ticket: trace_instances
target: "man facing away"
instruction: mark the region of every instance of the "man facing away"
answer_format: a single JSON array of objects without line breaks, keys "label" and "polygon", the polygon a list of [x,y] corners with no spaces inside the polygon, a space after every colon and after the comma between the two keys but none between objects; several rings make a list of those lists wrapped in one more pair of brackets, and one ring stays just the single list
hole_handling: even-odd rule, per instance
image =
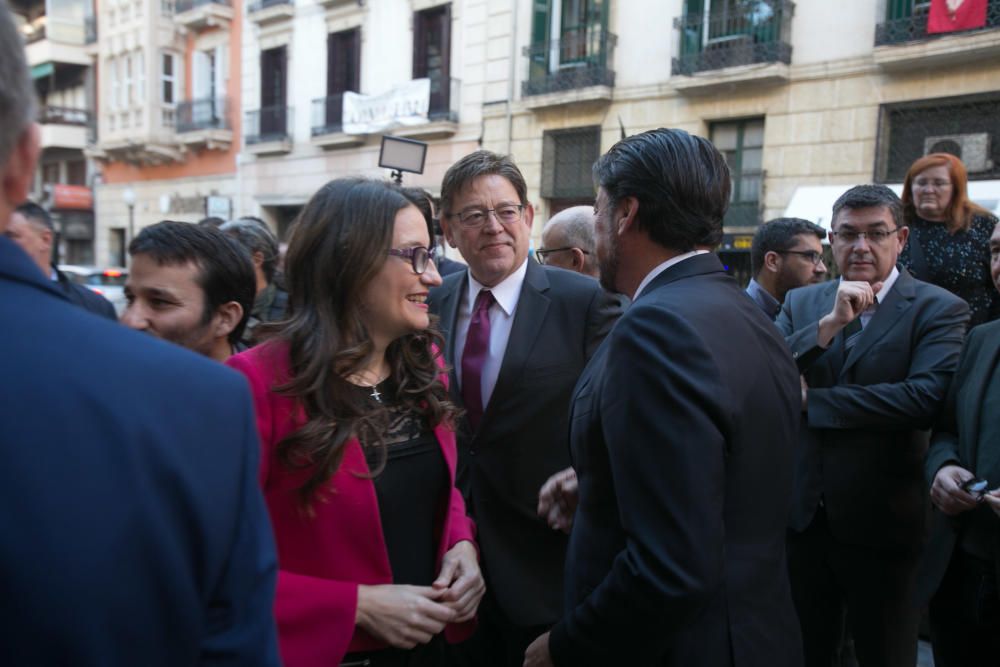
[{"label": "man facing away", "polygon": [[595,278],[599,278],[596,257],[594,253],[595,244],[594,237],[594,212],[591,206],[576,206],[561,211],[550,218],[543,228],[541,237],[542,247],[534,252],[540,263],[578,272]]},{"label": "man facing away", "polygon": [[597,254],[603,285],[632,297],[632,303],[591,359],[576,386],[570,411],[570,444],[578,481],[578,497],[567,559],[565,609],[561,620],[528,648],[525,666],[631,665],[792,666],[801,664],[801,645],[788,584],[784,548],[785,526],[792,484],[799,390],[796,367],[779,333],[727,274],[716,256],[698,247],[719,242],[730,192],[730,176],[723,157],[707,140],[676,130],[659,129],[624,138],[596,163]]},{"label": "man facing away", "polygon": [[930,427],[941,405],[958,360],[970,312],[967,305],[949,292],[916,279],[895,264],[907,237],[900,199],[885,186],[863,185],[851,188],[834,203],[830,241],[842,279],[789,291],[777,322],[795,356],[802,376],[802,439],[797,450],[797,478],[788,541],[788,556],[793,595],[801,625],[807,666],[828,666],[841,648],[846,619],[860,666],[912,667],[916,660],[918,609],[914,596],[916,567],[924,539],[928,496],[922,474]]},{"label": "man facing away", "polygon": [[85,287],[73,282],[52,263],[52,250],[55,237],[55,229],[50,215],[46,210],[34,203],[26,202],[16,207],[12,214],[5,234],[23,249],[42,271],[45,276],[49,277],[70,301],[90,312],[113,320],[117,319],[113,305],[104,297]]},{"label": "man facing away", "polygon": [[[0,656],[10,665],[102,665],[107,667],[205,665],[278,665],[272,604],[277,564],[268,519],[257,483],[258,444],[251,400],[243,378],[222,366],[87,313],[72,304],[19,246],[0,236],[0,441],[4,457],[0,476],[0,588],[6,597],[0,608]],[[33,124],[34,94],[22,42],[6,3],[0,5],[0,229],[6,229],[14,207],[25,199],[39,153],[39,129]]]},{"label": "man facing away", "polygon": [[594,349],[610,329],[620,310],[596,280],[579,274],[542,266],[528,257],[528,246],[534,213],[521,172],[509,158],[480,150],[459,160],[446,172],[441,189],[442,228],[449,243],[459,249],[469,268],[446,277],[442,286],[431,291],[430,303],[446,336],[445,355],[453,370],[452,395],[467,414],[458,429],[459,456],[457,482],[476,521],[487,593],[480,606],[478,634],[455,650],[460,665],[520,665],[526,645],[558,619],[567,536],[552,530],[534,513],[537,490],[550,475],[569,466],[566,411],[572,387]]},{"label": "man facing away", "polygon": [[214,227],[181,222],[165,221],[143,229],[130,244],[131,268],[125,287],[127,305],[120,321],[127,326],[181,346],[220,362],[224,361],[240,350],[240,339],[254,300],[254,275],[250,257],[241,246]]},{"label": "man facing away", "polygon": [[776,319],[787,292],[791,289],[821,282],[825,279],[827,272],[823,259],[822,241],[826,236],[825,230],[820,226],[800,218],[777,218],[760,226],[754,234],[751,249],[751,268],[754,275],[745,291],[772,321]]},{"label": "man facing away", "polygon": [[289,299],[287,292],[279,286],[276,279],[280,256],[278,239],[263,220],[253,217],[245,217],[222,224],[219,229],[243,247],[250,254],[256,283],[255,288],[255,296],[246,327],[242,335],[242,343],[245,349],[258,343],[257,328],[261,324],[284,319]]}]

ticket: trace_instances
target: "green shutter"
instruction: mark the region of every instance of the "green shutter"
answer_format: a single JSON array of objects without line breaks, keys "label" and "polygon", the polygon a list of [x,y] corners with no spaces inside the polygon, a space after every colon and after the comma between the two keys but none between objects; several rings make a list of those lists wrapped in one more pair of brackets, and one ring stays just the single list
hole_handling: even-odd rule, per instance
[{"label": "green shutter", "polygon": [[552,0],[534,0],[532,12],[532,38],[530,50],[529,71],[529,80],[541,80],[548,75],[549,39],[549,29],[550,5]]}]

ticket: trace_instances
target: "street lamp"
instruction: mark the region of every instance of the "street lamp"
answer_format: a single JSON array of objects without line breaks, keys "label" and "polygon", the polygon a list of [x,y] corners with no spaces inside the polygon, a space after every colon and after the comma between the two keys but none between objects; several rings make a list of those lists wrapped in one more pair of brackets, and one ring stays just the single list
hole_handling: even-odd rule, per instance
[{"label": "street lamp", "polygon": [[128,208],[128,236],[123,255],[127,264],[129,260],[127,250],[128,246],[134,238],[134,209],[136,201],[136,196],[134,190],[128,185],[122,193],[122,200]]},{"label": "street lamp", "polygon": [[417,140],[384,135],[382,139],[378,165],[384,168],[392,169],[391,176],[397,184],[402,184],[402,171],[420,174],[423,172],[428,144]]}]

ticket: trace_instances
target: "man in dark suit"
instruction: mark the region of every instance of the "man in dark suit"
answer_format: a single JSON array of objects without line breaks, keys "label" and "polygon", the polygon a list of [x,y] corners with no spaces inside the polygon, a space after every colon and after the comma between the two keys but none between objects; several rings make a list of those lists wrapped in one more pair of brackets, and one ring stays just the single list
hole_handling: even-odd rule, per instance
[{"label": "man in dark suit", "polygon": [[632,297],[632,303],[588,364],[575,389],[570,418],[572,460],[578,476],[578,498],[567,559],[565,612],[561,621],[529,647],[524,665],[794,666],[801,662],[801,647],[788,584],[784,548],[784,528],[792,485],[798,387],[796,367],[777,329],[726,273],[717,257],[698,246],[719,243],[730,192],[730,177],[724,158],[708,141],[677,130],[659,129],[619,141],[594,167],[597,184],[597,252],[603,284]]},{"label": "man in dark suit", "polygon": [[[73,306],[15,243],[0,236],[0,443],[4,452],[0,478],[0,588],[6,597],[0,608],[0,656],[9,665],[278,665],[272,607],[276,568],[273,540],[257,482],[258,443],[249,391],[237,373],[189,352],[134,332]],[[6,227],[14,206],[25,198],[37,159],[39,130],[33,123],[33,92],[20,37],[5,3],[0,10],[0,233]]]},{"label": "man in dark suit", "polygon": [[107,299],[84,286],[74,283],[52,263],[52,256],[55,233],[53,222],[48,212],[36,204],[29,202],[25,202],[16,208],[10,218],[5,234],[22,248],[40,269],[71,302],[93,313],[117,321],[117,316],[113,306]]},{"label": "man in dark suit", "polygon": [[823,249],[821,242],[826,236],[825,230],[816,224],[800,218],[777,218],[760,225],[754,234],[751,247],[751,267],[753,275],[746,289],[747,293],[770,319],[775,320],[780,312],[785,295],[792,289],[821,282],[826,278],[827,270],[823,260]]},{"label": "man in dark suit", "polygon": [[[1000,486],[1000,320],[971,329],[943,409],[933,433],[925,467],[932,503],[931,537],[926,550],[919,578],[920,600],[930,599],[929,616],[935,667],[958,667],[994,664],[1000,656],[1000,597],[997,580],[1000,569],[1000,492],[988,491]],[[1000,225],[996,226],[990,241],[992,279],[1000,292]],[[978,478],[987,492],[968,490]]]},{"label": "man in dark suit", "polygon": [[566,416],[572,387],[594,349],[610,328],[620,310],[595,279],[564,270],[544,267],[527,257],[534,210],[527,200],[525,180],[511,159],[481,150],[459,160],[444,176],[441,194],[443,231],[449,243],[460,250],[470,269],[448,276],[441,287],[431,292],[431,309],[438,314],[446,338],[445,357],[453,367],[452,396],[467,414],[459,429],[458,484],[477,523],[479,545],[488,591],[480,608],[480,627],[473,639],[457,649],[458,661],[470,665],[520,665],[526,645],[559,617],[566,536],[550,529],[536,514],[537,491],[549,476],[569,465]]},{"label": "man in dark suit", "polygon": [[801,413],[803,422],[788,550],[793,594],[802,628],[807,665],[828,666],[842,644],[845,613],[860,666],[912,666],[916,659],[918,611],[913,595],[917,562],[924,538],[927,497],[922,472],[928,429],[940,407],[957,363],[969,315],[968,305],[945,290],[914,279],[895,262],[907,238],[899,198],[885,186],[851,187],[834,205],[830,241],[843,279],[789,291],[777,322],[796,357],[803,380]]}]

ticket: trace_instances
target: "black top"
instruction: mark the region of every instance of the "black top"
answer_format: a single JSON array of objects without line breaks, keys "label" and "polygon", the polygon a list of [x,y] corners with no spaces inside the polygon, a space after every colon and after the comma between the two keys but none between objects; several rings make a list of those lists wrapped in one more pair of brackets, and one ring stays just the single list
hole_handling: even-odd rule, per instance
[{"label": "black top", "polygon": [[997,319],[1000,315],[1000,297],[991,279],[989,240],[997,220],[994,216],[974,216],[969,229],[950,234],[945,223],[930,222],[918,217],[909,223],[910,237],[899,257],[899,263],[908,269],[913,276],[921,280],[943,287],[966,301],[970,307],[971,317],[970,327]]},{"label": "black top", "polygon": [[53,267],[56,277],[54,281],[58,287],[68,298],[74,304],[88,311],[111,320],[117,321],[117,315],[113,305],[103,296],[84,286],[74,283],[61,271]]},{"label": "black top", "polygon": [[[1000,422],[995,418],[1000,411],[1000,364],[993,369],[983,400],[980,416],[976,460],[959,463],[980,477],[987,477],[988,473],[981,468],[988,465],[991,451],[1000,441]],[[957,520],[961,528],[959,543],[964,552],[983,559],[992,560],[996,559],[998,544],[996,526],[996,517],[990,508],[984,503],[980,503],[974,510],[961,514]],[[1000,480],[988,479],[990,489],[997,487]]]},{"label": "black top", "polygon": [[[363,446],[370,470],[377,471],[384,456],[384,465],[375,477],[374,482],[382,527],[394,583],[427,586],[436,578],[436,557],[442,505],[447,498],[448,474],[445,462],[435,435],[422,416],[407,412],[396,403],[394,387],[388,381],[377,385],[380,401],[388,413],[388,424],[383,434],[385,447]],[[358,387],[358,391],[375,404],[371,388]]]}]

